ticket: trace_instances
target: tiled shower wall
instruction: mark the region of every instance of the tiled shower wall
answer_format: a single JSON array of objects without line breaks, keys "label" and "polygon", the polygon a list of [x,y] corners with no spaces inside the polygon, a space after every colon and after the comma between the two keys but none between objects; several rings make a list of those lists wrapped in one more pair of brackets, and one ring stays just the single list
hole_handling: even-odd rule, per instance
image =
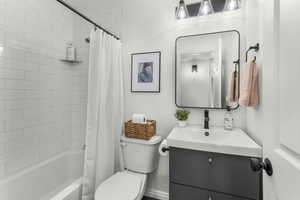
[{"label": "tiled shower wall", "polygon": [[78,65],[72,65],[61,62],[60,59],[64,57],[66,43],[76,38],[75,32],[81,32],[75,25],[75,16],[53,0],[0,0],[0,179],[20,171],[66,151],[82,149],[84,141],[85,119],[87,92],[87,65],[88,49],[82,42],[78,57],[84,62]]},{"label": "tiled shower wall", "polygon": [[90,36],[90,32],[94,27],[88,23],[81,18],[75,15],[74,28],[74,43],[77,48],[77,52],[78,58],[81,62],[73,68],[72,75],[72,143],[72,148],[75,149],[81,148],[84,144],[85,140],[86,122],[87,108],[88,84],[88,82],[89,44],[84,40]]}]

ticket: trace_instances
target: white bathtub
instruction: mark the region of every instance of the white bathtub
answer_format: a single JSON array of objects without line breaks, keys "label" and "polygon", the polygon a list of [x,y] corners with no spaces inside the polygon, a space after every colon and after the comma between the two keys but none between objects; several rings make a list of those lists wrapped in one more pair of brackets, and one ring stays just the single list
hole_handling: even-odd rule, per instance
[{"label": "white bathtub", "polygon": [[50,195],[50,197],[43,198],[42,200],[81,200],[82,192],[82,179],[80,178],[65,186],[61,189],[59,191],[55,191],[54,197],[53,195]]},{"label": "white bathtub", "polygon": [[83,168],[83,152],[66,152],[50,159],[44,162],[23,171],[5,179],[0,181],[0,199],[3,200],[81,200],[81,180]]}]

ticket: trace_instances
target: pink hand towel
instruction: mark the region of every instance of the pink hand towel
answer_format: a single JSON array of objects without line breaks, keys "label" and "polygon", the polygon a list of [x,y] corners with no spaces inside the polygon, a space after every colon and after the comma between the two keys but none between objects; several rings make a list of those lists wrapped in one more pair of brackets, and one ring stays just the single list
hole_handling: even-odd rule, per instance
[{"label": "pink hand towel", "polygon": [[246,63],[244,67],[244,70],[241,75],[241,82],[240,93],[239,104],[243,106],[250,107],[254,107],[258,105],[258,71],[257,64],[253,61]]},{"label": "pink hand towel", "polygon": [[228,102],[233,103],[237,102],[238,100],[238,83],[239,73],[236,71],[234,71],[231,76],[231,78],[229,84],[229,89],[228,93],[227,98],[226,98]]}]

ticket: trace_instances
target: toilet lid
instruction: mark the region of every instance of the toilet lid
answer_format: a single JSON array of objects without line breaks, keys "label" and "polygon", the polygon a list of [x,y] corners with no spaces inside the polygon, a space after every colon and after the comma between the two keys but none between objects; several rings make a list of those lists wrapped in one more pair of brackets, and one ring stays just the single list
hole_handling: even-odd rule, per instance
[{"label": "toilet lid", "polygon": [[95,196],[95,200],[135,200],[137,197],[140,191],[142,181],[141,177],[125,172],[118,172],[101,184],[96,191]]}]

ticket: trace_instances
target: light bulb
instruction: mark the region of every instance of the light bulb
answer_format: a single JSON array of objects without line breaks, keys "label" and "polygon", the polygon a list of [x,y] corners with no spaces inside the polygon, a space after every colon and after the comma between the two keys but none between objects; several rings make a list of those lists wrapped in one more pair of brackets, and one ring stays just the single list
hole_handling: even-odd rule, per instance
[{"label": "light bulb", "polygon": [[187,16],[185,11],[183,7],[180,7],[179,10],[178,14],[178,18],[181,19],[186,18],[186,16]]},{"label": "light bulb", "polygon": [[203,0],[201,3],[198,15],[200,16],[205,15],[211,14],[214,13],[213,6],[212,8],[211,0]]},{"label": "light bulb", "polygon": [[180,0],[179,5],[176,11],[176,15],[177,19],[183,19],[188,17],[188,11],[186,6],[183,0]]},{"label": "light bulb", "polygon": [[0,46],[0,56],[2,56],[4,49],[4,47],[2,46]]},{"label": "light bulb", "polygon": [[226,0],[226,2],[224,8],[225,11],[230,11],[235,10],[240,8],[240,0]]}]

